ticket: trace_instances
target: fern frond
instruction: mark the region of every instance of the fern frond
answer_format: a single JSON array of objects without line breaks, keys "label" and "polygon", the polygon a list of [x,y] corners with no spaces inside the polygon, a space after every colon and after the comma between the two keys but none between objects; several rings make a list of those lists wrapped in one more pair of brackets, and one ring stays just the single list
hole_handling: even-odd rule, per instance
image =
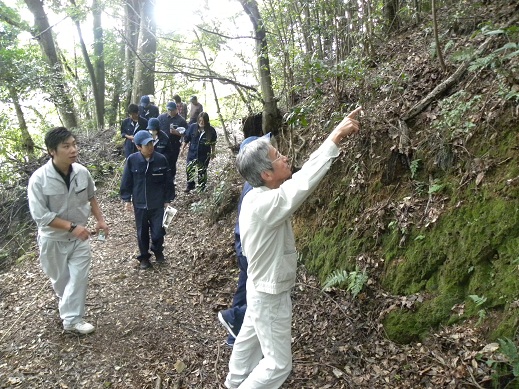
[{"label": "fern frond", "polygon": [[346,290],[348,291],[355,297],[359,294],[368,280],[368,276],[366,270],[359,270],[357,266],[356,271],[349,272],[349,273],[345,270],[340,271],[338,270],[333,271],[326,279],[324,283],[323,289],[327,289],[336,286],[346,285]]},{"label": "fern frond", "polygon": [[364,270],[360,271],[357,269],[354,271],[349,273],[349,281],[348,290],[352,293],[353,297],[356,297],[361,291],[366,283],[368,279],[368,276],[366,271]]},{"label": "fern frond", "polygon": [[348,273],[346,270],[338,271],[340,270],[335,270],[327,277],[324,284],[323,289],[326,289],[346,283],[348,280]]}]

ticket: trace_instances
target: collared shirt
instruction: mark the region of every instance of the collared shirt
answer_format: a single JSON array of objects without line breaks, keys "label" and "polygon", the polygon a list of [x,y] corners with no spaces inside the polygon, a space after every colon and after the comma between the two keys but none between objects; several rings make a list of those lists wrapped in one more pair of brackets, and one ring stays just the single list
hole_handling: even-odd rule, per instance
[{"label": "collared shirt", "polygon": [[68,189],[65,182],[54,166],[52,159],[36,170],[30,177],[28,187],[28,198],[31,215],[38,227],[39,236],[59,241],[66,241],[76,239],[72,234],[67,231],[48,226],[57,217],[73,222],[80,225],[86,226],[91,212],[90,200],[94,197],[96,188],[93,180],[87,169],[79,163],[73,163],[70,175],[70,184]]},{"label": "collared shirt", "polygon": [[70,188],[70,179],[72,171],[72,165],[69,166],[69,169],[67,174],[65,174],[53,163],[53,159],[52,161],[52,164],[54,168],[57,172],[63,179],[67,187],[67,190],[71,189]]},{"label": "collared shirt", "polygon": [[167,113],[164,113],[158,116],[160,130],[168,135],[173,146],[180,146],[181,137],[170,133],[170,128],[171,124],[176,125],[179,127],[184,127],[187,131],[188,125],[185,119],[179,115],[171,116]]},{"label": "collared shirt", "polygon": [[239,217],[240,234],[243,253],[248,259],[248,283],[252,283],[254,290],[266,293],[277,294],[290,290],[295,284],[297,261],[297,255],[291,221],[291,217],[314,190],[330,168],[332,162],[339,154],[339,149],[332,141],[326,140],[310,157],[300,170],[276,189],[270,189],[265,186],[254,188],[244,197]]}]

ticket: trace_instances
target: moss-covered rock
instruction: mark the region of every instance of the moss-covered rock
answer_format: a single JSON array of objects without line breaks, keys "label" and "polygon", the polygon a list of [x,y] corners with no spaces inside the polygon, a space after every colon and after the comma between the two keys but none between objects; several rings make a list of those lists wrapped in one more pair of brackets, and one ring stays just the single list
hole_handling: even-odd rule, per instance
[{"label": "moss-covered rock", "polygon": [[[339,269],[353,270],[357,256],[365,252],[377,252],[385,259],[385,268],[379,280],[384,288],[395,295],[407,295],[418,293],[428,296],[422,304],[414,307],[414,311],[400,310],[391,312],[384,320],[385,329],[390,338],[399,342],[406,342],[418,339],[440,324],[447,324],[471,317],[486,317],[485,312],[493,309],[503,313],[498,315],[500,322],[493,323],[489,337],[512,336],[518,325],[519,317],[514,302],[519,300],[519,200],[511,195],[514,189],[507,187],[495,191],[496,186],[488,184],[484,189],[471,186],[453,196],[448,208],[437,222],[428,229],[408,228],[406,242],[402,245],[402,231],[397,228],[387,229],[378,240],[373,239],[372,231],[358,231],[354,222],[363,209],[363,195],[350,196],[344,199],[333,194],[320,196],[321,200],[332,203],[328,208],[322,207],[313,217],[307,214],[304,219],[297,219],[296,232],[301,241],[307,268],[318,274],[322,280],[333,271]],[[485,299],[483,304],[477,306],[471,298],[471,294]],[[463,306],[462,313],[453,314],[452,308],[458,304]],[[312,219],[315,224],[309,227],[307,221]],[[499,177],[500,182],[507,175]]]}]

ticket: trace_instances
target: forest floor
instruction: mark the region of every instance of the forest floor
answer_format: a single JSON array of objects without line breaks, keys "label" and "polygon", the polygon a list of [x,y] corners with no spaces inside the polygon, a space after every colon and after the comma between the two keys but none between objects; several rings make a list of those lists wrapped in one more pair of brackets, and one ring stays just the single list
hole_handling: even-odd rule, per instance
[{"label": "forest floor", "polygon": [[[87,299],[87,320],[95,325],[97,331],[84,337],[64,332],[57,312],[57,300],[47,279],[38,266],[36,245],[30,260],[17,264],[0,274],[0,388],[223,388],[231,350],[225,343],[226,332],[217,319],[217,312],[230,306],[238,275],[233,243],[233,230],[236,212],[213,224],[195,210],[198,203],[211,195],[211,190],[204,194],[185,194],[185,161],[179,157],[177,180],[177,197],[173,205],[178,211],[165,243],[166,263],[145,271],[139,270],[135,258],[137,251],[133,213],[125,212],[117,194],[119,179],[117,175],[99,189],[98,198],[111,229],[109,238],[104,242],[92,240],[93,259]],[[283,388],[473,388],[490,387],[490,371],[483,358],[477,356],[485,346],[475,323],[440,329],[422,343],[399,345],[391,342],[384,335],[381,319],[388,310],[413,305],[413,297],[399,298],[391,296],[369,281],[366,290],[356,298],[342,291],[323,292],[317,280],[300,265],[293,295],[293,370]],[[233,158],[229,152],[221,151],[210,166],[211,189],[217,184],[219,171]],[[236,193],[240,191],[240,183],[236,183]]]}]

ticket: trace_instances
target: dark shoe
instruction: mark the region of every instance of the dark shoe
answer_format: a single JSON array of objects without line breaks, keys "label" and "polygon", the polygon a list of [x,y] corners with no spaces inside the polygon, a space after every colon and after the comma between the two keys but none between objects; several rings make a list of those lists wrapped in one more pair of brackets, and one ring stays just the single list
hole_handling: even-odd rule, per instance
[{"label": "dark shoe", "polygon": [[162,253],[160,254],[155,254],[156,258],[156,262],[160,264],[164,263],[166,260],[163,254]]},{"label": "dark shoe", "polygon": [[218,312],[218,317],[220,322],[225,328],[229,333],[229,334],[235,338],[237,338],[240,328],[238,328],[232,323],[231,318],[229,311],[230,310],[223,310]]},{"label": "dark shoe", "polygon": [[144,259],[140,261],[140,269],[144,270],[152,267],[152,265],[149,259]]},{"label": "dark shoe", "polygon": [[226,341],[225,342],[225,343],[228,347],[233,348],[235,342],[235,338],[231,335],[229,333],[229,335]]}]

